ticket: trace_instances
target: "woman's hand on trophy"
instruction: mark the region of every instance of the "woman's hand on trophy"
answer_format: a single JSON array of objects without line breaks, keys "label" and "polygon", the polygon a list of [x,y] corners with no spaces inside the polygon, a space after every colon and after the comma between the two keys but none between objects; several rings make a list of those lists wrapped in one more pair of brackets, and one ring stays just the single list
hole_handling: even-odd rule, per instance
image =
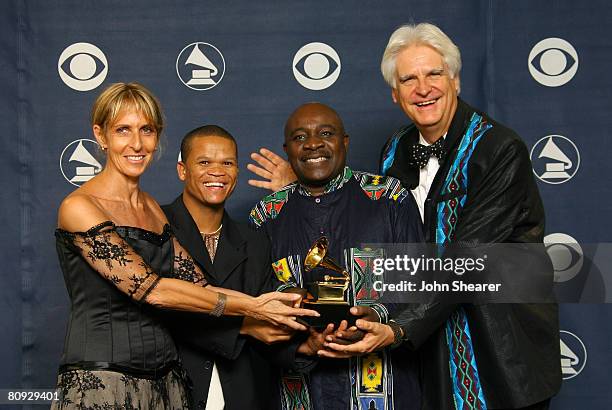
[{"label": "woman's hand on trophy", "polygon": [[348,345],[332,342],[324,342],[324,349],[318,351],[319,356],[331,358],[345,358],[353,356],[358,356],[382,349],[392,344],[395,338],[394,333],[390,326],[376,322],[367,321],[359,318],[356,322],[356,327],[365,333],[364,337],[359,341]]},{"label": "woman's hand on trophy", "polygon": [[296,180],[297,178],[290,165],[286,160],[273,152],[265,148],[261,148],[258,153],[252,153],[250,158],[259,165],[248,164],[247,169],[265,180],[249,179],[248,183],[253,186],[270,190],[276,191]]},{"label": "woman's hand on trophy", "polygon": [[317,317],[321,315],[313,310],[294,307],[297,302],[301,300],[301,296],[297,294],[277,292],[270,292],[261,295],[253,299],[254,302],[247,311],[246,315],[256,319],[266,321],[276,326],[286,326],[292,329],[302,331],[308,330],[306,326],[298,322],[297,318],[301,316],[310,316]]},{"label": "woman's hand on trophy", "polygon": [[271,344],[288,341],[292,338],[296,331],[286,326],[276,326],[268,322],[252,318],[253,317],[245,317],[240,330],[240,334],[243,335],[249,336],[266,344]]}]

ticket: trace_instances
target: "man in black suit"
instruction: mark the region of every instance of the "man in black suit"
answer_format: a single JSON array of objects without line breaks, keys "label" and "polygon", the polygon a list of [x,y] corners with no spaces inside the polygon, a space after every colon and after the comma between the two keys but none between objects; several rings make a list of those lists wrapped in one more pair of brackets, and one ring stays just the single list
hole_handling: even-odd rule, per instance
[{"label": "man in black suit", "polygon": [[[266,236],[232,220],[224,208],[225,202],[234,190],[238,176],[237,147],[234,138],[223,128],[211,124],[191,130],[184,138],[181,145],[181,159],[177,166],[178,176],[184,183],[183,193],[171,204],[162,207],[179,241],[203,269],[210,284],[254,295],[275,290],[278,284],[271,267],[269,242]],[[178,320],[173,315],[171,326],[182,355],[184,366],[192,382],[193,407],[205,409],[271,409],[267,400],[273,397],[274,379],[268,357],[270,348],[267,344],[289,340],[291,332],[250,318],[234,317],[216,317],[194,314],[182,314]],[[276,361],[282,361],[282,351],[275,350]]]}]

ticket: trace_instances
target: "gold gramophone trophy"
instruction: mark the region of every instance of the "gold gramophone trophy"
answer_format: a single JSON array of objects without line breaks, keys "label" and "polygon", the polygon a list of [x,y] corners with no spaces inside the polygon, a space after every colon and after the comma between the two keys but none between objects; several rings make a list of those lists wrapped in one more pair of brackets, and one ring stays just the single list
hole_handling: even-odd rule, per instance
[{"label": "gold gramophone trophy", "polygon": [[328,323],[333,323],[337,326],[343,320],[347,320],[350,326],[354,324],[356,318],[349,313],[350,306],[347,300],[346,292],[350,283],[350,276],[348,272],[340,267],[331,257],[327,256],[328,248],[328,242],[327,238],[323,236],[316,241],[309,250],[304,261],[304,268],[307,273],[315,268],[323,268],[341,275],[341,276],[325,274],[323,281],[318,281],[305,284],[307,291],[303,301],[304,307],[310,309],[315,310],[321,314],[319,318],[309,317],[307,320],[308,324],[316,328],[324,328]]}]

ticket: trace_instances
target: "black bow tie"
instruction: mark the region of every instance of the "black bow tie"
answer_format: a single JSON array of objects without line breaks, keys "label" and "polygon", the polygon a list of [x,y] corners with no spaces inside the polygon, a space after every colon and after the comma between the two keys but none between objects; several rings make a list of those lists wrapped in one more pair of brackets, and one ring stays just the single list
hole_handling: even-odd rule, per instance
[{"label": "black bow tie", "polygon": [[428,162],[430,157],[434,156],[438,158],[439,161],[443,159],[445,152],[443,148],[444,140],[443,138],[439,138],[434,144],[427,146],[418,143],[412,146],[410,154],[410,164],[415,167],[422,168],[426,166]]}]

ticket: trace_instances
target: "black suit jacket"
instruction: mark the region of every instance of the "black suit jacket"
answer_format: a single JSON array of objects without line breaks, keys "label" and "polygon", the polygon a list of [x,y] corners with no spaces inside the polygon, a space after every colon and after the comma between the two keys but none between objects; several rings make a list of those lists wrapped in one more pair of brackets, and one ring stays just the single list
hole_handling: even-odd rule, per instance
[{"label": "black suit jacket", "polygon": [[[212,372],[213,362],[217,364],[224,397],[226,410],[241,409],[271,409],[270,399],[275,395],[277,372],[269,363],[269,355],[279,356],[277,350],[254,339],[241,336],[239,332],[243,321],[243,317],[224,317],[216,318],[203,314],[173,312],[169,317],[172,332],[181,353],[184,367],[192,382],[193,407],[205,408]],[[223,217],[223,224],[215,257],[212,263],[196,224],[179,196],[173,203],[162,207],[172,227],[177,238],[204,271],[206,278],[212,285],[236,290],[255,296],[275,289],[278,285],[271,267],[269,241],[264,233],[251,230],[248,226],[234,222],[226,212]]]},{"label": "black suit jacket", "polygon": [[[496,304],[464,305],[470,327],[479,374],[488,408],[519,408],[547,399],[559,390],[561,382],[558,317],[557,304]],[[477,145],[469,162],[467,200],[459,216],[452,240],[470,243],[542,243],[544,230],[544,210],[533,176],[527,149],[516,133],[491,119],[485,113],[480,113],[492,126]],[[422,360],[422,380],[424,408],[433,410],[454,409],[448,363],[449,357],[444,327],[447,318],[457,306],[439,300],[409,308],[396,318],[406,331],[409,346],[420,349]],[[436,241],[436,211],[441,189],[451,164],[456,157],[458,145],[475,110],[459,99],[458,107],[444,142],[447,155],[434,179],[425,202],[424,217],[426,241]],[[400,139],[392,166],[387,173],[400,179],[405,187],[412,189],[419,184],[419,169],[408,165],[408,154],[412,145],[418,143],[418,130],[414,127]],[[547,260],[545,268],[552,284],[552,267]]]}]

